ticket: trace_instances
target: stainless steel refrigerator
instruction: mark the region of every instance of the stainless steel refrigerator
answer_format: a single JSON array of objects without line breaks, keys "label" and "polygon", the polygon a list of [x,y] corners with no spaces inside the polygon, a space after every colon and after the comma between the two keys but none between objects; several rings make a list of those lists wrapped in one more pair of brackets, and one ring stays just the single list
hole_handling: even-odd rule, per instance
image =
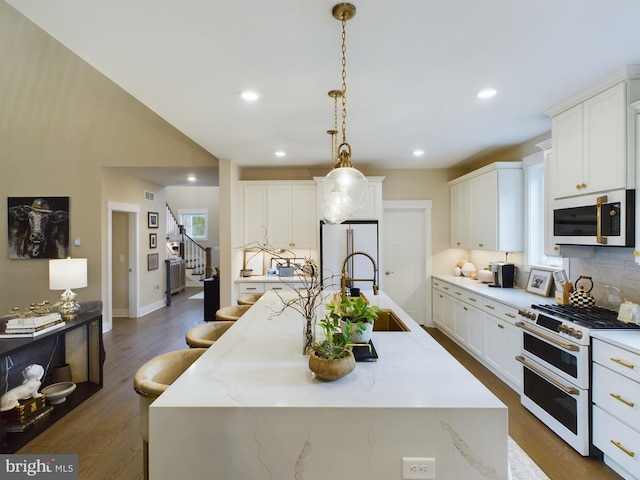
[{"label": "stainless steel refrigerator", "polygon": [[[321,222],[320,249],[320,267],[324,286],[334,285],[336,289],[340,289],[340,277],[343,263],[346,257],[354,252],[363,252],[369,254],[374,260],[377,268],[379,255],[378,228],[378,221],[360,221],[354,220],[335,225],[331,225]],[[347,275],[350,278],[375,279],[375,283],[379,288],[379,272],[374,272],[374,268],[370,259],[363,255],[356,255],[349,258],[346,265]],[[358,281],[349,283],[349,287],[353,286],[365,290],[372,290],[372,281]]]}]

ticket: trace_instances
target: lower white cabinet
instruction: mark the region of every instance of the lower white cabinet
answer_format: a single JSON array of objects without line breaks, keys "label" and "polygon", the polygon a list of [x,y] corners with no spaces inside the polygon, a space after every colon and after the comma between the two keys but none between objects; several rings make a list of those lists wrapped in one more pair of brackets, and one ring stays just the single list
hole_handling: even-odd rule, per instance
[{"label": "lower white cabinet", "polygon": [[516,391],[520,391],[522,379],[522,367],[514,358],[521,353],[521,343],[522,331],[515,325],[517,308],[500,303],[471,291],[435,278],[432,282],[433,320],[436,326],[460,345]]},{"label": "lower white cabinet", "polygon": [[633,352],[601,340],[593,338],[593,375],[592,388],[593,410],[593,444],[603,452],[605,462],[627,480],[640,480],[640,371],[640,356]]}]

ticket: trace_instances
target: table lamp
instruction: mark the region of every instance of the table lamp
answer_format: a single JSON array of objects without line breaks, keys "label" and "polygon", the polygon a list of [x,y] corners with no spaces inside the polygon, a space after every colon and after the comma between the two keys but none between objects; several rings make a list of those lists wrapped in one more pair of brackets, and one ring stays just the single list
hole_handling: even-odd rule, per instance
[{"label": "table lamp", "polygon": [[70,289],[87,287],[87,258],[69,258],[63,259],[49,260],[49,290],[64,290],[60,297],[60,305],[58,310],[64,320],[68,320],[72,319],[76,316],[80,309],[80,304],[76,301],[77,295]]}]

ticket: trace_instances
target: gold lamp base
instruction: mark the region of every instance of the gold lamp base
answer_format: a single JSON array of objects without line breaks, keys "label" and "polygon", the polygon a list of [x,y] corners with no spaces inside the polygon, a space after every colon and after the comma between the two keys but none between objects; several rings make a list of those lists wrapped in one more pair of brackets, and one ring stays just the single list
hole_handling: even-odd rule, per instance
[{"label": "gold lamp base", "polygon": [[64,320],[70,320],[76,317],[80,309],[80,304],[76,300],[78,295],[69,289],[67,289],[61,294],[60,299],[60,305],[58,309],[61,316]]}]

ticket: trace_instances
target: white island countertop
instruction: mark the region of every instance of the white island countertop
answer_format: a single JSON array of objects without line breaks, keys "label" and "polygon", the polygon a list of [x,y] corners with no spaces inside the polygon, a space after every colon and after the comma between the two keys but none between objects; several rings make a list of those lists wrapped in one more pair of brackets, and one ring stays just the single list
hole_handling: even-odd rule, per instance
[{"label": "white island countertop", "polygon": [[[150,462],[152,479],[198,478],[243,479],[292,479],[307,480],[325,478],[339,464],[343,470],[340,478],[378,480],[400,478],[401,457],[436,457],[438,478],[507,478],[507,409],[502,403],[383,293],[364,292],[371,303],[394,310],[411,332],[374,332],[372,339],[379,356],[378,362],[360,362],[349,376],[333,382],[317,380],[307,366],[308,358],[301,354],[303,320],[293,309],[286,309],[280,316],[270,317],[274,310],[280,309],[280,298],[273,292],[268,292],[150,407]],[[486,476],[487,467],[498,476]]]}]

